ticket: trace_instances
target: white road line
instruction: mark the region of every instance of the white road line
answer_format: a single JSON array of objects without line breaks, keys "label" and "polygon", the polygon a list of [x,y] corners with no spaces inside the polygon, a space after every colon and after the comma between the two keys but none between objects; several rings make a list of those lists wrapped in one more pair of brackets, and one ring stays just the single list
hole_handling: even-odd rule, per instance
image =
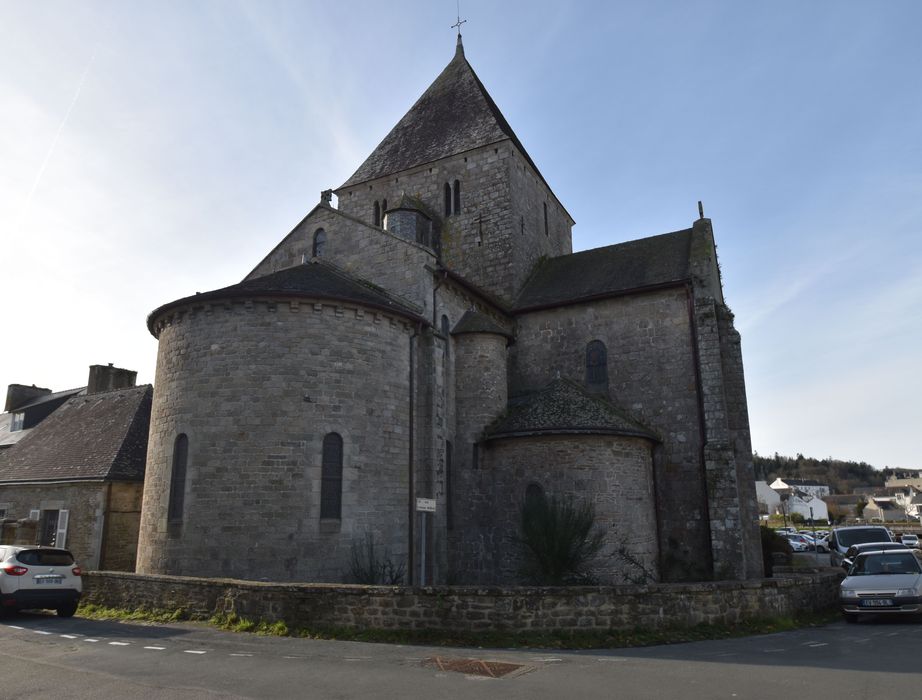
[{"label": "white road line", "polygon": [[148,650],[159,650],[157,651],[165,650],[165,647],[157,646],[144,646],[143,649]]},{"label": "white road line", "polygon": [[41,630],[33,630],[36,634],[47,635],[51,635],[52,633],[47,631]]},{"label": "white road line", "polygon": [[84,639],[84,641],[92,643],[96,643],[100,641],[100,640],[92,638],[88,638]]},{"label": "white road line", "polygon": [[206,654],[207,652],[208,651],[200,650],[184,650],[184,653],[200,655]]},{"label": "white road line", "polygon": [[782,653],[788,650],[782,648],[778,648],[776,649],[762,649],[763,653]]},{"label": "white road line", "polygon": [[20,626],[14,625],[10,625],[8,626],[14,629],[23,630],[26,628]]},{"label": "white road line", "polygon": [[108,643],[109,645],[118,646],[128,646],[131,644],[127,642],[113,641]]},{"label": "white road line", "polygon": [[826,646],[829,644],[827,643],[816,643],[808,645],[812,648],[814,648]]},{"label": "white road line", "polygon": [[76,639],[77,637],[76,635],[62,634],[61,637],[67,639]]},{"label": "white road line", "polygon": [[251,653],[230,653],[229,656],[234,657],[251,657],[254,655]]}]

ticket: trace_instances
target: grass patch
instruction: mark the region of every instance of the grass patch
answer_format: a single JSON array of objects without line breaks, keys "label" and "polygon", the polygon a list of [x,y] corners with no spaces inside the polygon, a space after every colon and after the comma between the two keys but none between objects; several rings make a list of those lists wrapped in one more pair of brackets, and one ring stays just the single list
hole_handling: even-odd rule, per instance
[{"label": "grass patch", "polygon": [[[838,611],[831,610],[823,613],[807,614],[789,618],[757,619],[731,625],[723,624],[717,625],[703,624],[690,627],[673,627],[653,630],[637,629],[626,631],[523,632],[519,633],[505,631],[465,632],[387,630],[356,630],[340,628],[291,628],[283,621],[250,620],[233,614],[212,616],[205,622],[222,630],[271,636],[453,647],[586,649],[623,648],[722,639],[772,633],[825,625],[839,619]],[[117,621],[166,623],[193,619],[186,610],[124,610],[87,604],[79,607],[77,615],[87,619]]]}]

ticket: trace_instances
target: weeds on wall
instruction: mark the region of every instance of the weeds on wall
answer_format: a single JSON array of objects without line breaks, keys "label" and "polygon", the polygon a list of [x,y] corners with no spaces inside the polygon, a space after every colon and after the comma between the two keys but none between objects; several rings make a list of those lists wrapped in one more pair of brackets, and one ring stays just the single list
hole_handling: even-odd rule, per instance
[{"label": "weeds on wall", "polygon": [[350,577],[355,583],[371,585],[399,585],[404,582],[405,570],[405,561],[395,562],[386,546],[382,551],[377,549],[371,536],[367,534],[363,542],[352,542],[350,561]]},{"label": "weeds on wall", "polygon": [[604,542],[604,532],[595,526],[595,511],[590,502],[575,503],[571,498],[559,499],[555,497],[548,498],[543,493],[527,497],[520,506],[520,534],[515,540],[522,557],[520,573],[526,582],[536,585],[588,585],[596,582],[592,572],[592,566]]}]

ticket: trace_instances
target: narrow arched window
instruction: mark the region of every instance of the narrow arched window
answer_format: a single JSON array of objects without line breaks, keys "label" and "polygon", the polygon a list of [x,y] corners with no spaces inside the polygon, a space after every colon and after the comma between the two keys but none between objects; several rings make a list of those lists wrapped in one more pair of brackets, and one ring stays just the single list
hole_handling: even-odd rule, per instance
[{"label": "narrow arched window", "polygon": [[373,224],[376,226],[380,226],[381,220],[381,211],[380,206],[377,200],[373,203]]},{"label": "narrow arched window", "polygon": [[343,442],[341,436],[336,433],[329,433],[324,436],[322,448],[321,483],[321,505],[320,518],[325,519],[341,519],[343,448]]},{"label": "narrow arched window", "polygon": [[460,214],[461,210],[461,188],[459,180],[455,180],[453,187],[453,212],[455,215]]},{"label": "narrow arched window", "polygon": [[188,453],[188,437],[184,434],[179,434],[174,441],[174,446],[170,482],[170,488],[168,506],[168,523],[178,523],[182,521],[183,513]]},{"label": "narrow arched window", "polygon": [[547,204],[545,201],[543,204],[544,232],[547,237],[549,234],[548,217],[548,213]]},{"label": "narrow arched window", "polygon": [[381,211],[382,221],[383,223],[383,217],[387,210],[387,200],[383,198],[381,206]]},{"label": "narrow arched window", "polygon": [[591,391],[603,393],[608,393],[607,349],[603,342],[599,340],[593,340],[586,346],[586,387]]},{"label": "narrow arched window", "polygon": [[323,256],[327,238],[324,229],[320,228],[315,232],[313,240],[312,253],[312,257],[321,257]]},{"label": "narrow arched window", "polygon": [[451,215],[452,211],[452,195],[451,186],[446,182],[443,189],[444,199],[444,215],[447,217]]}]

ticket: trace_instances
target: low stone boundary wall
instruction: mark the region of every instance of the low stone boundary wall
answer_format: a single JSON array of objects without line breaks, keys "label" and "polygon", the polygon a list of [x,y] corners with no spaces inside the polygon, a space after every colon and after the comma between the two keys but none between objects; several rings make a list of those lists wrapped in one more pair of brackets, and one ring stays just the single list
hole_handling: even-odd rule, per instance
[{"label": "low stone boundary wall", "polygon": [[232,614],[252,620],[284,621],[289,627],[445,631],[594,631],[650,629],[711,623],[730,623],[830,609],[836,605],[839,574],[833,571],[791,577],[738,582],[717,582],[628,586],[538,588],[517,587],[427,587],[423,588],[328,584],[291,584],[108,572],[87,572],[84,576],[84,601],[114,608],[169,610],[184,609],[192,619],[206,619],[215,614]]}]

